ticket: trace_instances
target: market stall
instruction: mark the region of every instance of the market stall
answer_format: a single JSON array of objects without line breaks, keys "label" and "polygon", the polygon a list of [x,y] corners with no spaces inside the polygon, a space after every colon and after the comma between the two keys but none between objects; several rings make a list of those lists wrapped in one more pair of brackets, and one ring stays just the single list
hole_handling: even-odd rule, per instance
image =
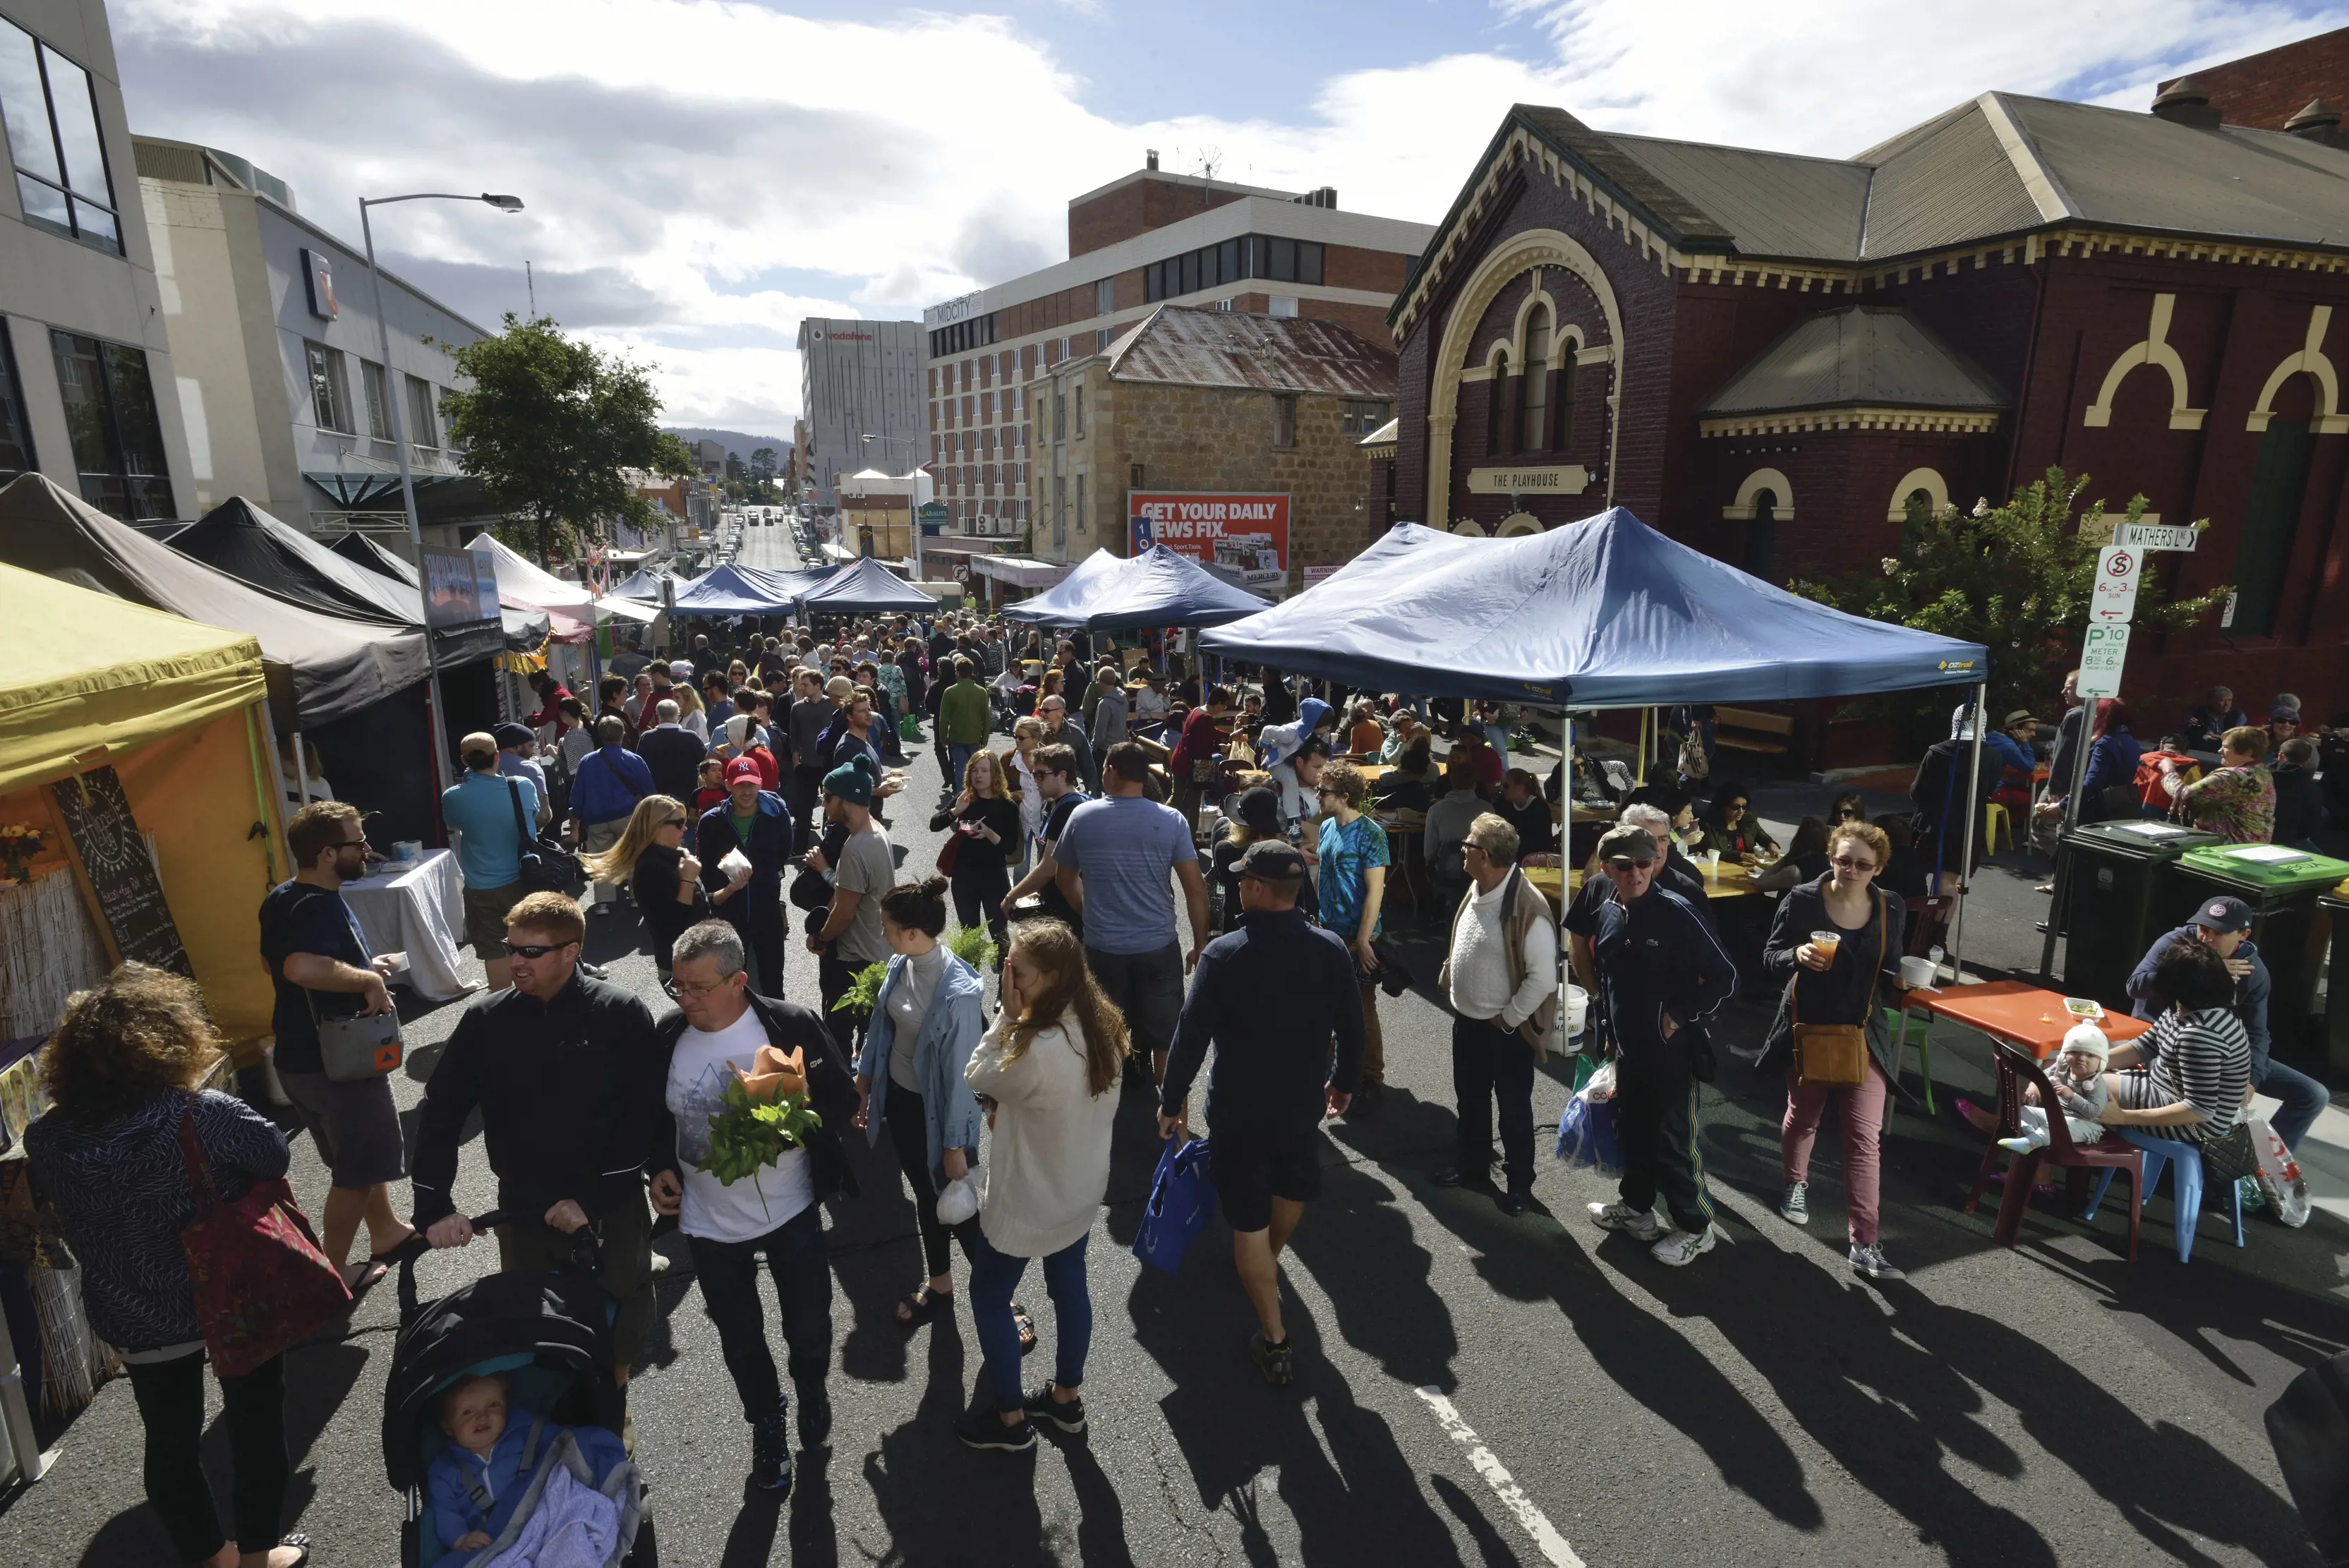
[{"label": "market stall", "polygon": [[1121,560],[1098,550],[1054,588],[1006,612],[1008,619],[1099,632],[1168,628],[1204,628],[1226,624],[1265,611],[1270,601],[1231,585],[1164,545],[1155,545],[1137,556]]},{"label": "market stall", "polygon": [[799,610],[803,618],[822,615],[843,616],[902,613],[926,614],[935,611],[935,601],[872,558],[863,558],[843,568],[799,597]]},{"label": "market stall", "polygon": [[1002,613],[1005,619],[1033,625],[1072,625],[1073,607],[1083,600],[1095,586],[1117,575],[1125,562],[1104,548],[1097,548],[1059,579],[1029,598],[1005,607]]}]

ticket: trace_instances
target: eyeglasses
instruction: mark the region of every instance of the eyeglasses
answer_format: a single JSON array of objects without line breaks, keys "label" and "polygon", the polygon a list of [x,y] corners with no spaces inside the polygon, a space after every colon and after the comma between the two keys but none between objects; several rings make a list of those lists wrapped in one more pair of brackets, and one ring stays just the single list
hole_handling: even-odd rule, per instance
[{"label": "eyeglasses", "polygon": [[1872,860],[1862,860],[1846,857],[1839,857],[1832,859],[1830,865],[1838,869],[1855,872],[1872,873],[1878,868]]},{"label": "eyeglasses", "polygon": [[546,945],[517,944],[509,940],[502,944],[508,956],[533,961],[576,944],[568,942]]},{"label": "eyeglasses", "polygon": [[736,977],[730,975],[714,983],[704,985],[694,985],[680,983],[676,986],[676,992],[680,1000],[699,1000],[727,988]]}]

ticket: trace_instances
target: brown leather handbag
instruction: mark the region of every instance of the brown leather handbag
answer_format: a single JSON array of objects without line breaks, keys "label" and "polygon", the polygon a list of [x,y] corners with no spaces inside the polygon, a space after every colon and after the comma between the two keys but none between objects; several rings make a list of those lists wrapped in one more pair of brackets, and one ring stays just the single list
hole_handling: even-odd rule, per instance
[{"label": "brown leather handbag", "polygon": [[1860,1024],[1801,1024],[1798,1015],[1799,974],[1789,983],[1788,999],[1794,1044],[1794,1065],[1797,1083],[1803,1087],[1855,1088],[1866,1083],[1870,1063],[1865,1023],[1874,1015],[1874,997],[1889,938],[1889,908],[1878,893],[1879,939],[1867,1003]]}]

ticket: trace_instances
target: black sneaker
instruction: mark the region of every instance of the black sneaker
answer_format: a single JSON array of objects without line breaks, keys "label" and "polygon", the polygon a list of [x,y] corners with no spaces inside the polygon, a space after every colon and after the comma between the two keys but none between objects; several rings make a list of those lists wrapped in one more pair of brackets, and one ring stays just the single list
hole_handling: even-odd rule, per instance
[{"label": "black sneaker", "polygon": [[1081,1397],[1074,1397],[1065,1403],[1053,1398],[1053,1385],[1048,1382],[1025,1399],[1025,1409],[1032,1420],[1047,1421],[1065,1433],[1078,1433],[1085,1430],[1086,1419]]},{"label": "black sneaker", "polygon": [[1482,1187],[1490,1183],[1489,1168],[1470,1167],[1454,1163],[1442,1167],[1431,1173],[1431,1180],[1437,1186],[1450,1188],[1464,1186]]},{"label": "black sneaker", "polygon": [[1295,1367],[1293,1341],[1286,1340],[1277,1345],[1268,1344],[1259,1331],[1251,1337],[1248,1347],[1250,1357],[1266,1382],[1273,1386],[1285,1386],[1293,1382]]},{"label": "black sneaker", "polygon": [[833,1428],[833,1407],[827,1393],[821,1388],[812,1391],[802,1389],[799,1402],[798,1428],[802,1449],[812,1449],[823,1447],[828,1442]]},{"label": "black sneaker", "polygon": [[1344,1116],[1350,1120],[1359,1120],[1366,1118],[1374,1114],[1382,1096],[1382,1086],[1375,1082],[1364,1082],[1352,1096]]},{"label": "black sneaker", "polygon": [[788,1494],[794,1478],[786,1428],[787,1402],[782,1402],[767,1416],[753,1423],[753,1449],[750,1481],[757,1489]]},{"label": "black sneaker", "polygon": [[1522,1215],[1530,1205],[1530,1192],[1511,1188],[1496,1197],[1496,1205],[1505,1215],[1514,1216]]},{"label": "black sneaker", "polygon": [[1035,1424],[1024,1417],[1015,1425],[1004,1426],[994,1408],[982,1407],[968,1410],[957,1420],[955,1433],[968,1446],[974,1449],[1017,1452],[1030,1450],[1037,1445]]}]

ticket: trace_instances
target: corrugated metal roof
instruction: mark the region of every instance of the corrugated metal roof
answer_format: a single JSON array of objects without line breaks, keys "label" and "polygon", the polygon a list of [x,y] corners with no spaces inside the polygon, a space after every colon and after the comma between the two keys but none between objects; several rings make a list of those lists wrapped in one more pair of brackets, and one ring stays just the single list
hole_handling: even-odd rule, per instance
[{"label": "corrugated metal roof", "polygon": [[1849,161],[1625,135],[1609,135],[1606,139],[1716,220],[1732,235],[1739,254],[1857,260],[1869,186],[1869,169]]},{"label": "corrugated metal roof", "polygon": [[1118,341],[1110,352],[1109,376],[1118,381],[1310,393],[1390,401],[1397,393],[1397,357],[1333,322],[1164,306]]},{"label": "corrugated metal roof", "polygon": [[1811,317],[1790,329],[1730,380],[1701,411],[1702,418],[1846,406],[1932,410],[2003,410],[2011,401],[1994,380],[1901,308],[1856,306]]},{"label": "corrugated metal roof", "polygon": [[2016,233],[2038,226],[2043,218],[2021,175],[1977,103],[1968,102],[1860,156],[1876,167],[1861,255],[1864,260],[1912,254],[1992,234]]},{"label": "corrugated metal roof", "polygon": [[[1735,240],[1733,231],[1713,214],[1618,144],[1616,139],[1592,129],[1561,109],[1521,104],[1512,107],[1510,119],[1521,121],[1560,151],[1571,156],[1638,208],[1653,226],[1684,250],[1709,252],[1722,250]],[[1453,223],[1449,216],[1431,241],[1431,251]]]}]

